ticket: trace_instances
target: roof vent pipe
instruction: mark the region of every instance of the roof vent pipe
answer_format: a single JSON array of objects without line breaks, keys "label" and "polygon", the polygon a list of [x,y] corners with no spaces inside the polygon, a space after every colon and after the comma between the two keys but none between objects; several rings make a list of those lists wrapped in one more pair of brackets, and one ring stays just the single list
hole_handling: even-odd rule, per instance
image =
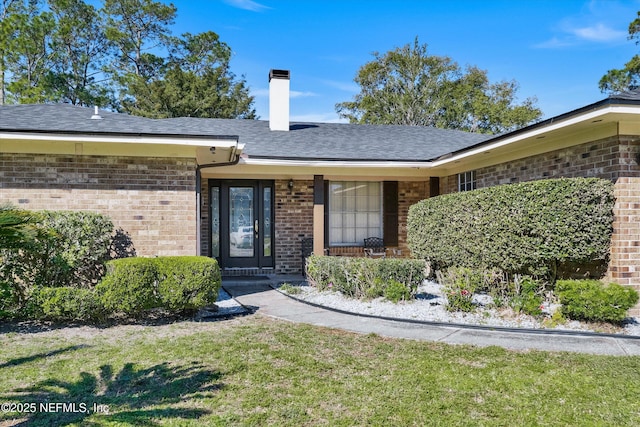
[{"label": "roof vent pipe", "polygon": [[92,120],[102,120],[103,118],[99,113],[98,106],[95,106],[94,109],[94,113],[91,117]]},{"label": "roof vent pipe", "polygon": [[270,130],[275,131],[289,131],[289,122],[290,70],[285,70],[271,69],[269,75],[269,122]]}]

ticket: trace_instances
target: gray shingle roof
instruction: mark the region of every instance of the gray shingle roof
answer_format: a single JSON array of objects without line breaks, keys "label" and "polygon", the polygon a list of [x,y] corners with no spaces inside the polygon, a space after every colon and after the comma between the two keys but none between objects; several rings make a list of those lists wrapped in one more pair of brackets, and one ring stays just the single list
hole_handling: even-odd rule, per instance
[{"label": "gray shingle roof", "polygon": [[63,104],[47,105],[22,105],[0,106],[0,132],[28,132],[172,136],[207,138],[236,135],[245,146],[244,154],[259,158],[349,160],[387,160],[426,161],[474,145],[492,138],[492,136],[426,127],[410,126],[364,125],[325,123],[291,123],[290,132],[270,131],[268,121],[221,119],[200,119],[194,118],[150,119],[103,111],[99,111],[104,120],[91,120],[93,109]]}]

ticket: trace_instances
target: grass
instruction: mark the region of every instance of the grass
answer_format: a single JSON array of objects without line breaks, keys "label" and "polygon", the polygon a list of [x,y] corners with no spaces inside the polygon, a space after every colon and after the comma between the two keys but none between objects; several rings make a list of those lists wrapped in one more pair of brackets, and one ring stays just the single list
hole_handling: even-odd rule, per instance
[{"label": "grass", "polygon": [[[155,326],[127,325],[105,328],[75,327],[24,332],[6,327],[0,337],[0,402],[58,402],[85,403],[90,413],[38,412],[32,414],[0,413],[0,426],[17,424],[40,426],[67,425],[114,426],[141,425],[197,426],[258,425],[296,426],[411,425],[504,425],[631,426],[640,424],[640,358],[540,352],[514,352],[495,347],[479,348],[384,338],[374,335],[363,335],[285,322],[255,315],[212,323],[181,322]],[[101,405],[102,413],[91,413],[94,403]]]}]

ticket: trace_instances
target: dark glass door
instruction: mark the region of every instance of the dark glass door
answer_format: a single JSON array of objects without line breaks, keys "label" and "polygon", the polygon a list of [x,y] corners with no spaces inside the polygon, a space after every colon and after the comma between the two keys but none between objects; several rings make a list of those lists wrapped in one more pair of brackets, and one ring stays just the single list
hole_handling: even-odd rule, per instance
[{"label": "dark glass door", "polygon": [[274,267],[273,246],[273,181],[237,180],[228,181],[210,181],[211,219],[211,240],[212,256],[218,258],[223,268],[241,267],[245,268],[258,267]]}]

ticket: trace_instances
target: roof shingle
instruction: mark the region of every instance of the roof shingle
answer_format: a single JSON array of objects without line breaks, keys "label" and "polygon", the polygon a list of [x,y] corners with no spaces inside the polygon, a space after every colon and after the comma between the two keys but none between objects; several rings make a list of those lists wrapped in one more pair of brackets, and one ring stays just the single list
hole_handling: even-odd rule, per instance
[{"label": "roof shingle", "polygon": [[0,107],[0,132],[27,132],[129,135],[179,136],[187,138],[214,138],[233,135],[238,136],[241,143],[245,144],[244,152],[251,157],[308,160],[364,160],[427,161],[490,139],[491,135],[476,134],[459,131],[417,126],[340,124],[336,123],[292,123],[288,132],[270,130],[268,121],[250,120],[182,118],[162,119],[151,119],[104,111],[100,111],[103,120],[92,120],[93,109],[64,104],[14,105]]}]

